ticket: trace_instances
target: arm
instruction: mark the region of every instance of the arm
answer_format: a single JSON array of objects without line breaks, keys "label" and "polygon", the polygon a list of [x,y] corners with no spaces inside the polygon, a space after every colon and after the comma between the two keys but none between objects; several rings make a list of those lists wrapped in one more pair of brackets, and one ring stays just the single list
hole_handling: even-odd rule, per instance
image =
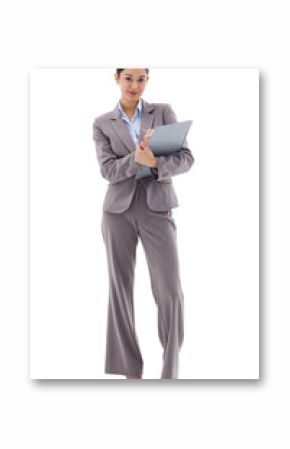
[{"label": "arm", "polygon": [[96,120],[93,125],[93,138],[95,142],[96,151],[97,157],[98,163],[99,161],[101,175],[112,184],[116,184],[117,183],[125,180],[135,175],[142,167],[142,165],[135,161],[135,152],[133,152],[120,158],[116,156],[112,150],[109,139],[102,131],[98,125]]},{"label": "arm", "polygon": [[[186,138],[184,143],[180,150],[169,155],[163,155],[157,157],[157,168],[151,168],[151,172],[157,181],[162,180],[169,177],[187,172],[190,169],[194,162],[194,158],[188,146]],[[172,108],[170,104],[167,104],[164,110],[164,125],[177,122],[176,115]]]}]

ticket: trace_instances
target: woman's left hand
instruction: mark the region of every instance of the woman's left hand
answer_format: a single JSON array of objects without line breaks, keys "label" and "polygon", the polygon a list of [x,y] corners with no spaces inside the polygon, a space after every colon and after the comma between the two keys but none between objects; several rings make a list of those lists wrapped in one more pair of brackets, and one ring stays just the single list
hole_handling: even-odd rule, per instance
[{"label": "woman's left hand", "polygon": [[153,168],[153,167],[157,167],[157,160],[151,150],[148,144],[148,142],[153,133],[152,129],[149,128],[144,136],[142,141],[138,144],[137,143],[136,155],[135,160],[141,164]]}]

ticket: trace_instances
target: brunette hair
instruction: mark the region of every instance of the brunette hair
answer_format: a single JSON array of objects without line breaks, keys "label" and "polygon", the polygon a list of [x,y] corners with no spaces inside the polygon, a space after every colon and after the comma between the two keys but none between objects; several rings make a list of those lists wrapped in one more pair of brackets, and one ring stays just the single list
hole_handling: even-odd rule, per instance
[{"label": "brunette hair", "polygon": [[[120,73],[124,70],[126,69],[123,68],[116,68],[116,73],[119,78]],[[147,76],[149,72],[149,68],[145,68],[145,69]]]}]

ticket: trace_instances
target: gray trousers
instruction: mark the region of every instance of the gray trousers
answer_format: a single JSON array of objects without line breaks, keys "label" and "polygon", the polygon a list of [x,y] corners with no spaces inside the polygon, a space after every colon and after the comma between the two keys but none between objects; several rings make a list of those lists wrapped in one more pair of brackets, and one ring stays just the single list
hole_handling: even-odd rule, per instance
[{"label": "gray trousers", "polygon": [[147,204],[146,199],[145,185],[148,179],[144,178],[138,181],[130,207],[122,213],[115,213],[103,211],[101,226],[106,249],[109,280],[109,299],[108,303],[105,366],[105,373],[141,377],[143,373],[143,361],[139,346],[135,328],[133,295],[136,255],[136,250],[139,236],[142,243],[148,265],[152,292],[157,307],[158,317],[158,335],[163,348],[163,361],[161,379],[174,379],[178,377],[178,354],[184,338],[184,298],[180,280],[176,228],[175,222],[171,215],[171,210],[158,212],[150,209]]}]

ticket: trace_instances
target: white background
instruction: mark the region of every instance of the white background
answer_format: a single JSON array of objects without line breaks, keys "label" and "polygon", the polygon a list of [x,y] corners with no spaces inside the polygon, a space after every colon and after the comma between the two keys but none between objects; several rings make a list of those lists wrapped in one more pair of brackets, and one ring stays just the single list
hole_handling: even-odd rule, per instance
[{"label": "white background", "polygon": [[[254,379],[259,377],[259,73],[257,69],[153,69],[142,97],[150,102],[170,101],[179,121],[192,118],[193,124],[187,139],[196,162],[188,173],[171,177],[179,199],[179,207],[172,210],[177,229],[181,281],[184,295],[185,335],[179,362],[178,379]],[[106,254],[101,231],[102,206],[108,181],[101,177],[92,135],[92,124],[95,117],[113,109],[120,96],[113,69],[32,69],[30,76],[30,365],[30,378],[35,379],[109,379],[117,376],[104,373],[107,304],[109,295]],[[143,379],[161,379],[162,347],[158,337],[157,308],[152,294],[147,263],[142,244],[138,241],[134,293],[136,329],[144,362]]]},{"label": "white background", "polygon": [[[8,448],[28,447],[33,448],[94,448],[102,446],[124,448],[146,448],[150,445],[171,447],[226,448],[288,447],[290,442],[288,429],[289,379],[289,243],[289,102],[289,62],[288,55],[289,27],[286,1],[260,2],[250,0],[242,3],[225,1],[179,2],[176,8],[167,8],[164,21],[164,4],[107,3],[106,9],[95,2],[1,2],[1,54],[1,174],[1,300],[0,304],[1,378],[1,446]],[[158,380],[148,382],[60,381],[31,381],[28,377],[28,230],[27,204],[28,182],[28,69],[36,65],[48,66],[52,65],[93,67],[114,63],[118,66],[130,60],[141,66],[167,65],[202,67],[259,67],[261,71],[260,94],[260,151],[261,155],[260,200],[261,221],[260,232],[261,251],[260,330],[260,380],[162,382]]]}]

